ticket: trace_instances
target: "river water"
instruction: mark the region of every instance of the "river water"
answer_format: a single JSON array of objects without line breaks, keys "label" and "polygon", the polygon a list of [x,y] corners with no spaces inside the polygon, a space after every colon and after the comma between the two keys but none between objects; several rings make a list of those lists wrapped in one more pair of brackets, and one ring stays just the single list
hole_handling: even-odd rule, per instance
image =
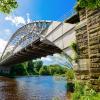
[{"label": "river water", "polygon": [[4,77],[0,77],[0,100],[68,100],[66,96],[66,89],[65,84],[66,86],[66,80],[65,80],[62,78],[61,77],[56,79],[54,77],[50,76],[34,76],[30,77],[18,77],[13,79]]}]

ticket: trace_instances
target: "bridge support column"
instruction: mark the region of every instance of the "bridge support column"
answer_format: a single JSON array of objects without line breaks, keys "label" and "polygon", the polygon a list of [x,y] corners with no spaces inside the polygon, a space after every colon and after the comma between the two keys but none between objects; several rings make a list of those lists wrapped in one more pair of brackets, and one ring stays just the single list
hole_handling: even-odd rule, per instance
[{"label": "bridge support column", "polygon": [[93,10],[86,10],[87,22],[87,31],[89,38],[89,45],[88,43],[89,47],[89,52],[90,66],[90,82],[92,86],[95,90],[100,91],[100,7],[99,9]]},{"label": "bridge support column", "polygon": [[81,81],[85,83],[89,80],[90,76],[89,75],[89,62],[88,47],[88,38],[87,27],[86,12],[84,8],[83,10],[79,11],[80,17],[80,24],[79,22],[76,26],[76,37],[78,48],[78,57],[79,59],[77,63],[74,67],[75,73],[76,71],[76,76],[77,80]]},{"label": "bridge support column", "polygon": [[[80,22],[76,27],[76,35],[78,47],[79,55],[79,61],[80,69],[79,66],[76,70],[76,76],[78,76],[80,80],[85,79],[82,77],[86,77],[87,74],[89,82],[91,86],[91,87],[97,91],[100,91],[100,9],[95,10],[91,10],[81,9],[83,10],[79,11],[80,17]],[[84,72],[84,68],[88,70],[87,71],[85,70]],[[83,76],[82,74],[83,72]]]},{"label": "bridge support column", "polygon": [[88,81],[89,82],[90,77],[89,74],[89,67],[88,60],[86,59],[80,59],[78,63],[75,63],[73,68],[75,72],[76,76],[76,79],[80,82],[84,83],[85,85]]}]

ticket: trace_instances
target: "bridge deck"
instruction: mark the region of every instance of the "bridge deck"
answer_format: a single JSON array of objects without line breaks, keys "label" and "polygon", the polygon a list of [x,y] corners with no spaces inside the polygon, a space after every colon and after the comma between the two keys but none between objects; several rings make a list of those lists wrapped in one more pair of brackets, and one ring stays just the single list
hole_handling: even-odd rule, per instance
[{"label": "bridge deck", "polygon": [[15,64],[30,60],[38,58],[44,57],[48,55],[51,55],[55,53],[61,53],[62,51],[57,47],[49,41],[47,40],[41,40],[43,41],[38,40],[37,42],[31,44],[24,48],[20,51],[13,55],[8,58],[7,60],[3,61],[2,65],[5,65],[3,66],[7,65],[6,66],[9,65]]}]

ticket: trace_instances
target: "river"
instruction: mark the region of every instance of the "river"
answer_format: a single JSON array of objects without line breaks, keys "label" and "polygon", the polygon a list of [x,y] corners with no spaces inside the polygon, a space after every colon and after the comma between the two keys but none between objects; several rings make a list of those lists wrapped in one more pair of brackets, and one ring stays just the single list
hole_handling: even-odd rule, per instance
[{"label": "river", "polygon": [[0,77],[0,100],[67,100],[67,98],[66,93],[67,95],[66,86],[65,88],[66,84],[66,80],[65,80],[62,78],[55,79],[54,77],[50,76],[32,76],[28,77],[24,76],[26,77],[9,78],[4,77]]}]

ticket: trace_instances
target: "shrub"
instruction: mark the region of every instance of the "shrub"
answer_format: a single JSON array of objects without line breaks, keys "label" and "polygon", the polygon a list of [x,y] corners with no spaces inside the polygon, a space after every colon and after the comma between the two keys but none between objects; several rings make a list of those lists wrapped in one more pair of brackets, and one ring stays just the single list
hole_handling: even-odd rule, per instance
[{"label": "shrub", "polygon": [[74,78],[74,70],[72,69],[68,69],[66,73],[67,80],[73,80]]},{"label": "shrub", "polygon": [[76,82],[75,85],[75,90],[73,94],[72,100],[100,100],[100,93],[96,93],[93,89],[89,88],[88,84],[85,85],[85,84],[80,83]]}]

